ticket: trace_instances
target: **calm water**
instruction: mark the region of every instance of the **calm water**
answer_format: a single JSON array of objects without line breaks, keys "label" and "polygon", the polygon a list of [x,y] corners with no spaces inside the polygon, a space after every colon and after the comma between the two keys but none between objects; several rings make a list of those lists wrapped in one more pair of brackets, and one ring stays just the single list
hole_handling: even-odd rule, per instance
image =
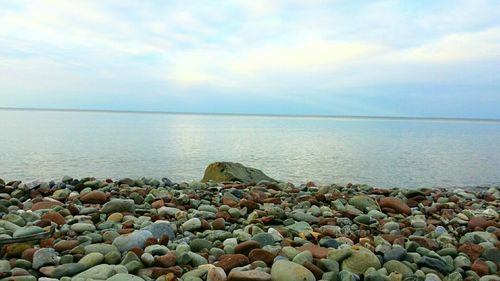
[{"label": "calm water", "polygon": [[364,183],[386,187],[455,186],[470,186],[500,183],[500,122],[404,120],[331,118],[311,118],[197,115],[141,114],[125,113],[83,112],[16,111],[0,110],[0,177],[6,180],[59,179],[64,175],[79,177],[90,176],[101,178],[139,177],[143,176],[160,178],[165,176],[177,181],[190,181],[202,178],[205,166],[214,161],[235,161],[261,169],[271,177],[296,183],[301,183],[311,180],[321,183]]}]

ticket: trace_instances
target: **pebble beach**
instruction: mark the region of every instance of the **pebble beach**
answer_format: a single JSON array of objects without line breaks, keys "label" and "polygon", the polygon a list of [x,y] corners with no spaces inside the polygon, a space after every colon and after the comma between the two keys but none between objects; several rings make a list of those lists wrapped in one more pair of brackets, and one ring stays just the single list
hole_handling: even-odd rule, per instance
[{"label": "pebble beach", "polygon": [[168,179],[126,178],[117,180],[88,178],[78,179],[66,176],[59,181],[7,182],[0,180],[0,242],[1,246],[0,280],[101,280],[138,281],[142,280],[229,281],[355,281],[362,280],[385,281],[462,281],[499,281],[500,251],[500,187],[478,190],[446,189],[386,189],[363,185],[317,185],[312,182],[297,185],[266,180],[248,183],[210,181],[206,182],[174,183]]}]

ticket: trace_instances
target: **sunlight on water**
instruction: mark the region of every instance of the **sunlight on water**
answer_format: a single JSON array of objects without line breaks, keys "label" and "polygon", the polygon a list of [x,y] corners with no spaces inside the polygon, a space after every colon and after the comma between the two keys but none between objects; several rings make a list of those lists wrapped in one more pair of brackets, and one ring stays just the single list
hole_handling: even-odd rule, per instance
[{"label": "sunlight on water", "polygon": [[500,183],[500,123],[494,122],[328,118],[244,116],[189,115],[82,112],[16,111],[0,110],[0,177],[7,180],[60,179],[64,174],[77,177],[94,176],[99,178],[142,177],[168,177],[177,181],[199,180],[208,164],[215,161],[234,161],[261,169],[271,177],[296,183],[312,180],[321,183],[364,183],[380,186],[416,187],[421,186],[464,186]]}]

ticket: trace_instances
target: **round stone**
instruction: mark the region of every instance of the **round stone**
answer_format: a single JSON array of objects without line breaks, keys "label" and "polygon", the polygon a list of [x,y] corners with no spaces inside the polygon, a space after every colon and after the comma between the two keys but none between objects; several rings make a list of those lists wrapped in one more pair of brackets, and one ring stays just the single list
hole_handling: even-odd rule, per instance
[{"label": "round stone", "polygon": [[285,260],[279,260],[273,263],[271,270],[271,276],[273,281],[315,281],[316,279],[312,273],[308,269],[303,266],[296,263]]}]

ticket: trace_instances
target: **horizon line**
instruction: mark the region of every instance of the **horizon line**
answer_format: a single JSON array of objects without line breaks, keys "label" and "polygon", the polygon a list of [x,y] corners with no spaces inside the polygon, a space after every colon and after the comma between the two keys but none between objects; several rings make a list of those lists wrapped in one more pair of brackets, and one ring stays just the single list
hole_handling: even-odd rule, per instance
[{"label": "horizon line", "polygon": [[309,118],[354,119],[374,119],[397,120],[418,120],[441,121],[461,121],[484,122],[500,122],[500,118],[485,118],[463,117],[436,117],[414,116],[385,116],[363,115],[340,115],[318,114],[317,115],[311,114],[273,114],[251,113],[227,113],[219,112],[221,113],[201,112],[186,112],[143,110],[124,110],[102,109],[86,109],[64,108],[40,108],[18,107],[0,107],[0,110],[13,111],[41,111],[64,112],[84,112],[107,113],[120,113],[143,114],[189,115],[205,115],[226,116],[271,117]]}]

